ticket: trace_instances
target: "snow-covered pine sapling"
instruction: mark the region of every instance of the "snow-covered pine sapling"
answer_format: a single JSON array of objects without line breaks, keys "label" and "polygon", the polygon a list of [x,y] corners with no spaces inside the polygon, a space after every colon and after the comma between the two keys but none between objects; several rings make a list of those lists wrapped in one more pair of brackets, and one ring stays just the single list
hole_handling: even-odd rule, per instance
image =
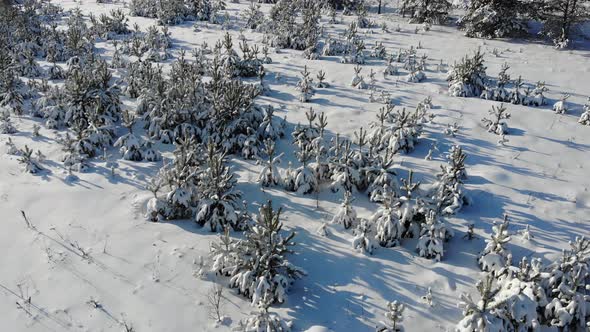
[{"label": "snow-covered pine sapling", "polygon": [[478,261],[483,271],[489,271],[494,275],[500,271],[503,268],[511,264],[512,256],[510,252],[506,247],[511,239],[508,229],[509,226],[508,215],[505,214],[503,222],[495,222],[492,228],[493,233],[490,238],[486,240],[486,246],[480,255]]},{"label": "snow-covered pine sapling", "polygon": [[543,316],[548,325],[567,331],[582,331],[588,328],[590,320],[589,298],[590,284],[590,240],[582,236],[583,237],[576,237],[575,241],[569,241],[570,248],[563,251],[562,256],[557,262],[553,263],[549,269],[549,274],[543,282],[543,284],[549,302],[544,309]]},{"label": "snow-covered pine sapling", "polygon": [[219,236],[219,241],[211,243],[210,249],[211,267],[211,271],[218,275],[225,276],[231,276],[232,270],[236,265],[242,253],[239,246],[240,242],[230,237],[229,228],[226,228],[221,236]]},{"label": "snow-covered pine sapling", "polygon": [[375,157],[375,161],[372,165],[368,167],[367,172],[368,189],[367,192],[370,200],[374,202],[382,202],[384,198],[385,188],[387,187],[395,191],[399,188],[399,184],[397,180],[397,174],[394,167],[393,168],[394,162],[393,155],[388,148],[386,149],[385,154],[381,154]]},{"label": "snow-covered pine sapling", "polygon": [[398,153],[401,151],[405,153],[409,153],[414,150],[415,145],[417,144],[422,131],[422,123],[420,123],[421,119],[418,117],[419,113],[418,111],[411,113],[404,108],[401,110],[391,114],[390,120],[391,124],[389,127],[390,132],[388,136],[388,141],[387,145],[391,149],[393,153]]},{"label": "snow-covered pine sapling", "polygon": [[392,103],[391,93],[386,90],[381,90],[378,99],[378,101],[383,104],[387,105]]},{"label": "snow-covered pine sapling", "polygon": [[352,245],[353,249],[360,251],[365,253],[372,254],[373,250],[377,247],[374,241],[373,226],[369,221],[365,219],[361,219],[354,231],[354,236],[352,240]]},{"label": "snow-covered pine sapling", "polygon": [[[264,82],[264,77],[266,76],[266,72],[262,64],[261,66],[260,64],[259,69],[257,75],[259,79],[259,82],[257,86],[259,95],[265,95],[269,93],[271,91],[269,85]],[[260,61],[257,59],[256,57],[256,61]]]},{"label": "snow-covered pine sapling", "polygon": [[6,148],[6,152],[8,155],[12,155],[16,156],[20,155],[20,149],[18,149],[12,140],[11,136],[10,138],[9,136],[6,142],[5,141]]},{"label": "snow-covered pine sapling", "polygon": [[369,89],[374,90],[376,87],[377,80],[376,78],[376,74],[372,68],[371,69],[369,75]]},{"label": "snow-covered pine sapling", "polygon": [[[323,112],[318,115],[315,125],[319,133],[318,137],[314,138],[311,142],[312,150],[312,154],[315,159],[315,162],[310,163],[310,167],[313,171],[316,177],[318,184],[322,183],[321,182],[330,178],[330,170],[328,161],[326,160],[327,154],[327,150],[325,146],[324,134],[326,126],[328,125],[327,118],[324,112]],[[316,186],[316,194],[320,194],[319,193],[320,186]]]},{"label": "snow-covered pine sapling", "polygon": [[[352,152],[353,161],[359,168],[367,166],[369,162],[367,153],[364,149],[368,142],[367,135],[367,131],[361,126],[358,131],[354,131],[353,135],[353,139],[352,143],[354,143],[359,148]],[[366,183],[357,183],[357,185],[360,189],[364,189],[366,187]],[[366,174],[361,174],[362,178]]]},{"label": "snow-covered pine sapling", "polygon": [[402,331],[402,327],[400,324],[403,320],[403,313],[405,306],[397,301],[387,303],[387,311],[385,314],[387,321],[380,321],[380,325],[377,328],[376,332],[398,332]]},{"label": "snow-covered pine sapling", "polygon": [[234,230],[243,230],[245,226],[239,222],[238,215],[236,211],[239,207],[239,199],[243,196],[241,192],[235,189],[235,185],[237,181],[230,169],[225,163],[225,154],[215,150],[214,145],[210,143],[208,149],[208,155],[206,167],[200,176],[199,188],[202,196],[197,209],[195,220],[199,225],[204,226],[209,225],[211,231],[215,233],[218,229],[224,229],[231,226]]},{"label": "snow-covered pine sapling", "polygon": [[495,100],[495,89],[489,86],[486,86],[480,96],[481,99],[488,100]]},{"label": "snow-covered pine sapling", "polygon": [[543,106],[547,104],[547,100],[544,95],[549,90],[546,86],[545,82],[538,81],[535,87],[532,92],[532,98],[529,104],[538,107]]},{"label": "snow-covered pine sapling", "polygon": [[164,184],[162,180],[159,176],[154,176],[156,177],[151,178],[147,185],[146,184],[146,189],[153,193],[153,197],[147,202],[147,209],[145,217],[150,221],[155,222],[165,220],[166,211],[166,206],[165,202],[158,197],[158,193]]},{"label": "snow-covered pine sapling", "polygon": [[428,56],[425,54],[423,54],[420,58],[420,60],[418,64],[417,69],[420,71],[426,71],[427,69],[427,64]]},{"label": "snow-covered pine sapling", "polygon": [[358,64],[353,68],[355,73],[351,81],[351,86],[358,89],[367,89],[368,87],[367,83],[364,81],[364,77],[360,74],[362,70],[362,66],[361,68]]},{"label": "snow-covered pine sapling", "polygon": [[25,148],[20,150],[18,162],[23,166],[24,171],[28,173],[35,174],[39,173],[43,168],[39,163],[38,159],[33,156],[33,150],[26,145],[25,144]]},{"label": "snow-covered pine sapling", "polygon": [[441,173],[437,174],[439,180],[433,187],[435,191],[432,195],[436,203],[435,205],[438,212],[444,214],[455,214],[465,205],[469,203],[469,201],[462,191],[463,180],[467,178],[465,163],[467,156],[463,151],[461,146],[452,146],[447,156],[447,165],[441,165]]},{"label": "snow-covered pine sapling", "polygon": [[438,261],[440,261],[444,254],[444,242],[448,241],[453,235],[452,229],[448,228],[447,224],[439,219],[435,212],[431,210],[426,215],[426,221],[421,226],[422,228],[420,233],[421,235],[418,241],[417,250],[420,256]]},{"label": "snow-covered pine sapling", "polygon": [[443,131],[444,134],[452,137],[456,137],[456,136],[459,132],[460,128],[459,124],[455,122],[456,123],[451,124],[447,124],[447,126]]},{"label": "snow-covered pine sapling", "polygon": [[556,102],[553,106],[553,111],[558,114],[564,114],[568,112],[569,108],[566,102],[568,98],[572,95],[568,94],[563,94],[559,101]]},{"label": "snow-covered pine sapling", "polygon": [[23,105],[24,97],[21,91],[20,86],[22,85],[22,81],[17,77],[10,70],[6,70],[6,73],[2,83],[3,85],[2,91],[0,93],[0,107],[6,107],[12,111],[16,115],[23,115]]},{"label": "snow-covered pine sapling", "polygon": [[519,76],[518,79],[513,82],[514,87],[514,91],[512,91],[509,98],[511,103],[516,105],[524,103],[523,102],[524,96],[522,95],[521,90],[524,86],[525,84],[522,78],[522,76]]},{"label": "snow-covered pine sapling", "polygon": [[402,235],[405,237],[417,237],[420,233],[420,223],[424,218],[425,213],[424,208],[424,202],[418,194],[418,189],[422,182],[413,182],[413,170],[410,170],[407,179],[401,179],[402,183],[401,189],[402,195],[399,199],[399,207],[397,208],[399,212],[399,216],[402,227],[404,233]]},{"label": "snow-covered pine sapling", "polygon": [[295,186],[295,180],[297,175],[295,169],[293,169],[292,162],[290,161],[288,162],[288,166],[287,168],[282,176],[282,185],[285,190],[292,192],[296,191]]},{"label": "snow-covered pine sapling", "polygon": [[384,70],[383,69],[383,74],[384,78],[387,78],[387,76],[392,75],[396,76],[399,75],[399,70],[397,66],[394,62],[394,58],[391,56],[390,56],[387,61],[387,64]]},{"label": "snow-covered pine sapling", "polygon": [[39,124],[35,123],[32,128],[32,133],[33,137],[39,137],[40,135],[40,130],[41,128]]},{"label": "snow-covered pine sapling", "polygon": [[506,325],[502,318],[497,317],[503,313],[501,312],[496,313],[495,309],[499,304],[495,301],[495,297],[500,290],[493,285],[494,281],[494,276],[488,273],[484,280],[479,280],[476,285],[480,298],[478,301],[474,301],[470,294],[461,293],[461,301],[459,305],[463,312],[463,319],[456,325],[456,332],[501,332],[506,331]]},{"label": "snow-covered pine sapling", "polygon": [[241,154],[243,158],[248,159],[254,159],[258,158],[259,154],[259,139],[258,134],[255,130],[250,127],[248,127],[244,136],[244,140],[242,144],[242,150]]},{"label": "snow-covered pine sapling", "polygon": [[584,106],[584,111],[580,117],[580,118],[578,121],[580,124],[590,126],[590,96]]},{"label": "snow-covered pine sapling", "polygon": [[419,83],[425,80],[426,76],[424,72],[416,67],[405,77],[406,82],[415,83]]},{"label": "snow-covered pine sapling", "polygon": [[270,139],[264,141],[265,146],[263,151],[267,156],[267,160],[260,160],[259,162],[263,164],[263,168],[260,173],[258,177],[258,182],[261,186],[266,187],[276,185],[283,182],[282,181],[277,165],[281,163],[281,158],[284,154],[275,155],[275,142]]},{"label": "snow-covered pine sapling", "polygon": [[144,141],[141,147],[141,154],[144,160],[152,162],[159,161],[162,159],[161,153],[154,148],[152,142],[148,140],[149,141]]},{"label": "snow-covered pine sapling", "polygon": [[424,123],[429,122],[430,122],[434,119],[435,115],[432,113],[427,113],[433,108],[432,97],[428,96],[418,103],[416,107],[417,115]]},{"label": "snow-covered pine sapling", "polygon": [[371,217],[369,221],[376,226],[376,231],[375,238],[382,247],[393,247],[399,245],[405,229],[400,217],[398,208],[399,206],[392,191],[386,186],[382,195],[382,200],[378,209]]},{"label": "snow-covered pine sapling", "polygon": [[243,10],[242,17],[246,20],[245,27],[249,29],[256,30],[262,26],[264,22],[264,14],[260,8],[260,4],[256,4],[252,1],[250,5],[244,12]]},{"label": "snow-covered pine sapling", "polygon": [[238,324],[237,331],[252,332],[290,332],[292,327],[292,322],[283,320],[278,314],[269,311],[270,305],[269,301],[262,301],[257,304],[258,311],[252,313],[250,317],[242,321]]},{"label": "snow-covered pine sapling", "polygon": [[471,57],[467,55],[458,63],[455,63],[451,68],[447,76],[447,79],[449,87],[449,95],[456,97],[479,97],[487,85],[487,80],[486,67],[484,63],[484,55],[479,48]]},{"label": "snow-covered pine sapling", "polygon": [[37,150],[35,154],[35,160],[39,163],[43,163],[45,161],[46,157],[41,151],[42,150]]},{"label": "snow-covered pine sapling", "polygon": [[115,147],[119,147],[122,155],[125,160],[136,161],[140,161],[144,159],[141,152],[141,144],[140,140],[133,132],[133,126],[135,122],[134,115],[128,111],[123,112],[122,121],[123,126],[129,130],[130,132],[120,137],[114,144]]},{"label": "snow-covered pine sapling", "polygon": [[308,70],[306,65],[301,73],[302,77],[297,84],[297,87],[300,93],[299,98],[300,102],[309,102],[315,93],[313,86],[313,78],[311,78],[311,74]]},{"label": "snow-covered pine sapling", "polygon": [[344,198],[337,213],[336,213],[332,219],[332,223],[338,224],[342,224],[346,230],[348,229],[357,222],[357,215],[352,205],[352,203],[354,200],[350,191],[344,191]]},{"label": "snow-covered pine sapling", "polygon": [[316,77],[318,81],[317,86],[317,88],[327,88],[329,87],[329,83],[325,82],[325,77],[326,73],[322,70],[320,70],[317,75]]},{"label": "snow-covered pine sapling", "polygon": [[272,63],[272,59],[270,57],[270,50],[268,46],[268,45],[264,44],[262,50],[262,59],[261,59],[264,64],[270,64]]},{"label": "snow-covered pine sapling", "polygon": [[484,118],[481,120],[484,125],[488,131],[488,132],[493,133],[497,135],[504,135],[508,134],[508,126],[505,120],[510,119],[511,115],[507,110],[503,103],[498,107],[494,106],[487,112],[491,115],[491,119]]},{"label": "snow-covered pine sapling", "polygon": [[6,107],[2,107],[0,110],[0,134],[13,134],[17,132],[17,130],[13,124],[11,120],[11,115],[9,109]]},{"label": "snow-covered pine sapling", "polygon": [[387,53],[385,47],[382,42],[378,42],[376,41],[371,53],[371,56],[378,59],[384,59],[387,57]]},{"label": "snow-covered pine sapling", "polygon": [[509,101],[510,97],[509,93],[506,89],[507,85],[510,84],[511,80],[510,74],[507,73],[510,68],[506,62],[502,66],[498,77],[497,86],[493,94],[493,99],[497,101]]},{"label": "snow-covered pine sapling", "polygon": [[359,168],[354,162],[353,153],[351,149],[351,143],[349,140],[345,140],[342,144],[341,155],[332,160],[330,164],[330,169],[332,170],[332,174],[331,178],[332,182],[330,185],[332,192],[337,192],[341,190],[346,191],[352,191],[356,184],[357,188],[362,183]]},{"label": "snow-covered pine sapling", "polygon": [[313,155],[313,147],[309,145],[300,149],[300,150],[297,154],[298,159],[304,164],[295,170],[295,179],[294,186],[295,191],[301,194],[309,194],[316,191],[319,184],[316,176],[308,163],[312,159]]},{"label": "snow-covered pine sapling", "polygon": [[311,143],[319,136],[319,131],[314,122],[318,115],[311,107],[305,114],[308,121],[307,126],[302,126],[298,124],[292,133],[292,137],[294,138],[294,142],[299,149],[308,148]]},{"label": "snow-covered pine sapling", "polygon": [[264,117],[258,128],[258,134],[261,138],[275,140],[284,136],[284,131],[286,123],[285,118],[279,118],[274,115],[274,109],[272,105],[268,105],[264,110]]},{"label": "snow-covered pine sapling", "polygon": [[251,299],[254,306],[263,303],[284,302],[288,290],[294,281],[306,275],[305,271],[291,263],[286,256],[292,253],[292,248],[295,244],[293,240],[295,233],[291,233],[284,237],[281,231],[283,225],[280,219],[282,209],[274,210],[270,201],[261,207],[253,225],[246,230],[245,239],[239,242],[237,249],[239,253],[237,261],[230,271],[230,287],[239,289],[239,293]]}]

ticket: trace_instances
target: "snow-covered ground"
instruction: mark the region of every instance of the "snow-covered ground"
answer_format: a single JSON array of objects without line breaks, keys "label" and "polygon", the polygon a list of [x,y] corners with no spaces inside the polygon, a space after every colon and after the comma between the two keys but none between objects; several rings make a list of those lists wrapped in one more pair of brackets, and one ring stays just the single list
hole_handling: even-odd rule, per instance
[{"label": "snow-covered ground", "polygon": [[[401,179],[414,169],[417,179],[431,183],[452,144],[460,145],[467,154],[466,193],[474,202],[449,219],[455,232],[440,263],[417,256],[414,238],[395,248],[377,248],[371,256],[351,249],[352,232],[339,225],[328,225],[328,237],[316,233],[322,224],[330,222],[343,196],[326,188],[320,193],[318,209],[315,196],[289,193],[280,188],[262,188],[255,182],[261,165],[235,157],[231,163],[252,213],[268,198],[283,209],[285,229],[295,231],[297,245],[291,261],[306,270],[309,275],[295,282],[285,303],[272,309],[294,322],[294,331],[303,331],[318,324],[336,331],[372,331],[383,317],[387,302],[396,300],[406,305],[403,325],[407,331],[453,330],[462,315],[457,305],[461,292],[474,292],[474,285],[481,275],[476,259],[491,231],[492,222],[508,214],[514,235],[510,245],[516,263],[522,256],[535,256],[552,262],[576,235],[590,235],[590,128],[576,123],[590,90],[590,54],[585,50],[561,51],[535,41],[515,40],[483,40],[466,38],[455,27],[433,26],[431,31],[415,33],[415,27],[394,14],[370,17],[378,23],[386,22],[392,32],[361,29],[368,49],[378,40],[389,50],[421,46],[417,53],[429,56],[426,82],[406,83],[401,75],[383,78],[384,60],[369,59],[362,69],[366,78],[372,68],[377,74],[377,88],[390,92],[398,108],[411,108],[428,96],[432,97],[434,117],[413,153],[395,156]],[[59,161],[62,151],[56,140],[56,132],[42,127],[38,138],[31,135],[34,120],[25,116],[13,119],[19,132],[10,136],[16,145],[40,149],[46,156],[46,171],[36,176],[23,173],[17,159],[0,148],[0,205],[2,229],[0,238],[0,325],[4,331],[122,331],[121,322],[130,322],[136,331],[228,331],[254,309],[246,298],[225,287],[222,313],[230,318],[216,326],[208,316],[207,294],[214,284],[214,278],[196,278],[200,257],[207,258],[210,243],[219,237],[189,220],[153,223],[144,219],[145,207],[151,193],[144,187],[163,164],[120,160],[117,149],[110,151],[118,165],[114,174],[101,160],[94,161],[90,172],[77,174],[79,181],[66,181],[67,172]],[[382,104],[369,102],[369,91],[351,88],[354,64],[341,64],[338,57],[323,57],[319,60],[304,60],[300,51],[282,50],[270,55],[274,63],[265,66],[271,93],[257,99],[258,104],[274,104],[280,117],[287,116],[287,137],[278,141],[278,152],[285,152],[281,169],[296,161],[290,133],[297,123],[306,123],[305,112],[309,107],[328,116],[327,136],[340,133],[348,138],[361,127],[368,128]],[[520,75],[528,82],[547,81],[549,106],[537,107],[506,105],[510,113],[508,143],[497,144],[499,137],[487,131],[480,122],[492,105],[500,103],[473,98],[449,97],[445,72],[435,70],[439,61],[450,64],[479,47],[484,51],[488,74],[495,76],[506,61],[514,78]],[[205,41],[211,46],[226,33],[219,26],[199,24],[199,31],[193,30],[193,21],[170,27],[175,57],[181,49],[191,50]],[[305,65],[313,76],[322,68],[331,87],[317,90],[309,103],[299,102],[296,84]],[[83,12],[97,15],[124,6],[84,0],[58,2],[67,9],[79,6]],[[369,217],[377,208],[361,192],[353,203],[360,217]],[[555,114],[550,107],[564,93],[569,93],[571,111],[564,115]],[[340,34],[346,24],[330,24],[324,19],[325,33]],[[237,19],[248,3],[231,4],[228,12]],[[112,53],[112,43],[96,43],[100,54],[108,58]],[[477,238],[470,241],[462,238],[469,224],[474,222]],[[243,31],[251,44],[261,43],[262,34]],[[455,137],[442,133],[449,123],[461,127]],[[152,25],[154,20],[132,17],[129,24]],[[29,314],[14,304],[30,297]],[[424,158],[434,142],[439,143],[431,161]],[[529,241],[518,235],[528,224],[532,237]],[[28,229],[20,212],[24,211],[37,230]],[[238,39],[238,23],[228,32]],[[422,299],[431,288],[432,303]],[[134,108],[134,102],[124,98],[126,108]],[[9,135],[0,135],[2,143]],[[392,31],[399,24],[401,32]],[[98,308],[88,303],[98,301]]]}]

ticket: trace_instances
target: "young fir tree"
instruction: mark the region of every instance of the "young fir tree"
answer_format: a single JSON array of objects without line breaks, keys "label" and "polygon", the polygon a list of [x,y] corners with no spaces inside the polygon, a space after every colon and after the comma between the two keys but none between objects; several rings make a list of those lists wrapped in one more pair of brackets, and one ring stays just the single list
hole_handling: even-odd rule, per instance
[{"label": "young fir tree", "polygon": [[129,130],[129,133],[122,136],[114,143],[114,146],[120,148],[120,151],[123,156],[123,159],[133,161],[139,161],[143,160],[143,156],[140,150],[141,146],[140,138],[133,134],[133,127],[135,120],[134,115],[127,111],[123,113],[123,126]]},{"label": "young fir tree", "polygon": [[317,191],[320,184],[317,177],[309,163],[313,156],[313,146],[304,146],[297,154],[298,159],[304,164],[295,170],[295,180],[294,178],[295,191],[301,194],[309,194]]},{"label": "young fir tree", "polygon": [[225,165],[225,155],[215,150],[213,144],[209,144],[208,151],[208,157],[206,166],[200,177],[199,189],[202,197],[199,202],[198,209],[195,219],[198,224],[202,226],[209,225],[211,231],[215,233],[218,229],[224,229],[231,226],[234,230],[242,230],[245,226],[239,221],[237,210],[242,193],[235,189],[236,180],[229,167]]},{"label": "young fir tree", "polygon": [[508,127],[507,122],[502,120],[510,119],[510,113],[508,113],[506,108],[503,103],[498,107],[492,106],[492,109],[487,112],[491,115],[491,119],[484,118],[481,120],[482,122],[489,132],[499,135],[504,135],[508,134]]},{"label": "young fir tree", "polygon": [[283,225],[280,219],[281,209],[274,210],[270,201],[261,207],[253,225],[246,230],[244,240],[240,242],[236,248],[239,254],[234,265],[230,267],[228,271],[230,278],[230,287],[238,289],[239,293],[251,299],[254,306],[263,303],[284,302],[287,291],[294,281],[306,275],[306,272],[290,263],[286,255],[292,253],[292,247],[296,244],[293,242],[294,232],[284,237],[281,231]]},{"label": "young fir tree", "polygon": [[[177,144],[174,153],[175,158],[172,163],[165,163],[158,173],[156,183],[161,183],[154,187],[154,197],[148,203],[148,216],[152,221],[182,219],[187,219],[192,217],[194,208],[197,205],[199,197],[198,188],[199,181],[198,174],[198,169],[202,162],[200,159],[202,155],[206,153],[202,147],[195,142],[194,139],[183,139]],[[157,195],[157,190],[165,185],[169,188],[164,198],[160,199]]]},{"label": "young fir tree", "polygon": [[372,215],[370,220],[376,227],[376,233],[375,238],[382,247],[393,247],[399,245],[404,234],[405,228],[400,216],[396,200],[391,190],[386,186],[384,190],[382,201],[378,210]]},{"label": "young fir tree", "polygon": [[401,13],[405,16],[408,15],[410,18],[410,23],[444,24],[448,17],[450,11],[452,7],[452,3],[446,0],[403,0],[401,9]]},{"label": "young fir tree", "polygon": [[502,268],[511,265],[512,255],[506,246],[511,239],[508,229],[509,225],[508,217],[506,214],[502,223],[496,222],[492,228],[493,233],[490,238],[491,239],[486,240],[486,246],[482,253],[480,253],[478,261],[483,271],[491,271],[492,274],[497,274]]},{"label": "young fir tree", "polygon": [[23,167],[24,171],[31,174],[36,174],[43,170],[43,168],[40,164],[40,160],[33,156],[33,150],[28,147],[25,144],[25,148],[20,150],[18,161]]},{"label": "young fir tree", "polygon": [[434,211],[431,211],[426,214],[426,221],[422,225],[421,233],[417,246],[417,250],[420,256],[438,261],[440,261],[444,254],[444,242],[448,241],[453,236],[453,232],[445,222],[440,220]]},{"label": "young fir tree", "polygon": [[399,188],[399,184],[397,180],[397,174],[394,167],[394,160],[392,154],[388,148],[384,154],[381,154],[375,158],[375,162],[368,167],[367,174],[368,187],[367,192],[370,200],[374,202],[382,202],[384,198],[385,188],[389,188],[395,191]]},{"label": "young fir tree", "polygon": [[13,134],[17,132],[17,131],[13,124],[11,120],[11,116],[10,112],[7,107],[3,107],[1,108],[0,109],[0,134]]},{"label": "young fir tree", "polygon": [[459,24],[468,37],[485,38],[501,38],[526,33],[526,25],[522,19],[528,7],[524,1],[518,0],[472,0],[469,4],[465,15],[460,19]]},{"label": "young fir tree", "polygon": [[387,303],[387,311],[384,316],[388,319],[384,323],[382,320],[377,328],[377,332],[398,332],[402,331],[402,327],[400,324],[403,320],[403,313],[405,309],[405,306],[397,301]]},{"label": "young fir tree", "polygon": [[297,87],[300,93],[299,98],[300,102],[309,102],[315,93],[313,86],[313,78],[311,77],[311,73],[307,70],[307,66],[305,66],[303,71],[301,72],[302,76],[301,80],[297,83]]},{"label": "young fir tree", "polygon": [[258,136],[265,140],[268,139],[275,140],[284,136],[284,131],[286,124],[286,119],[284,118],[281,119],[274,115],[274,109],[270,104],[264,110],[264,117],[258,128]]},{"label": "young fir tree", "polygon": [[474,301],[470,294],[462,294],[459,306],[463,311],[464,318],[457,324],[456,331],[461,332],[499,332],[506,331],[506,326],[505,321],[501,318],[502,314],[501,309],[497,309],[498,304],[494,299],[499,290],[493,285],[494,277],[489,273],[484,280],[479,280],[476,286],[480,297],[479,301]]},{"label": "young fir tree", "polygon": [[581,331],[588,328],[590,321],[590,301],[588,293],[590,290],[590,241],[584,237],[577,237],[574,241],[570,242],[570,248],[563,251],[562,256],[559,261],[552,264],[549,269],[549,274],[542,284],[544,286],[548,299],[548,303],[544,309],[544,318],[548,325],[569,331]]},{"label": "young fir tree", "polygon": [[467,177],[465,165],[465,161],[467,157],[460,146],[452,146],[447,156],[447,165],[440,165],[441,171],[437,176],[438,180],[433,187],[433,191],[432,195],[436,209],[440,213],[447,215],[456,213],[465,205],[469,203],[468,198],[464,195],[462,187],[463,182]]},{"label": "young fir tree", "polygon": [[479,97],[485,89],[487,85],[487,79],[486,68],[484,64],[484,55],[479,48],[472,57],[466,56],[460,60],[462,61],[454,64],[448,74],[447,79],[449,83],[449,95],[457,97]]},{"label": "young fir tree", "polygon": [[349,229],[352,225],[356,223],[357,219],[357,215],[352,205],[353,200],[352,193],[348,191],[344,191],[344,198],[337,213],[333,216],[332,223],[341,224],[343,225],[345,229]]},{"label": "young fir tree", "polygon": [[402,110],[390,113],[388,121],[391,122],[386,133],[382,139],[386,139],[386,146],[394,153],[409,153],[414,150],[415,145],[418,143],[423,128],[418,111],[410,112],[403,108]]},{"label": "young fir tree", "polygon": [[260,173],[258,177],[258,182],[264,187],[266,187],[280,184],[282,181],[277,165],[280,164],[283,153],[276,155],[275,152],[275,142],[269,139],[268,138],[265,142],[264,154],[265,153],[268,159],[266,161],[260,160],[261,163],[263,163],[263,168]]},{"label": "young fir tree", "polygon": [[371,222],[365,219],[361,219],[354,231],[354,236],[352,240],[352,245],[353,249],[357,250],[364,253],[372,254],[373,250],[378,247],[377,246],[374,240],[375,236],[373,230],[373,226]]},{"label": "young fir tree", "polygon": [[269,311],[271,302],[267,301],[260,301],[257,306],[259,311],[253,312],[251,316],[243,321],[240,321],[237,331],[252,332],[290,332],[292,327],[292,322],[283,320],[278,314]]},{"label": "young fir tree", "polygon": [[556,102],[553,106],[553,111],[558,114],[564,114],[568,112],[569,111],[569,107],[567,103],[567,98],[568,100],[571,95],[569,94],[563,94],[559,101]]},{"label": "young fir tree", "polygon": [[413,182],[413,171],[410,170],[407,179],[402,179],[402,184],[401,189],[403,194],[399,199],[398,213],[403,232],[402,237],[417,237],[420,235],[421,225],[425,218],[425,213],[426,213],[424,200],[419,193],[419,188],[422,182]]},{"label": "young fir tree", "polygon": [[590,99],[589,97],[585,105],[584,106],[584,111],[581,115],[579,120],[578,121],[580,124],[590,126]]}]

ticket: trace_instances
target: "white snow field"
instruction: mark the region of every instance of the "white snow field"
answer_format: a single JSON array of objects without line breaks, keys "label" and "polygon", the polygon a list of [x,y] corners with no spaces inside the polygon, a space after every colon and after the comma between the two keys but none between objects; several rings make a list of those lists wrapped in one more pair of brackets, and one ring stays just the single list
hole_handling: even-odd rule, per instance
[{"label": "white snow field", "polygon": [[[451,146],[459,144],[467,155],[464,192],[471,202],[455,215],[445,217],[455,232],[440,262],[420,257],[416,251],[417,238],[407,239],[394,248],[376,247],[372,254],[356,251],[351,247],[352,230],[330,223],[341,202],[343,193],[333,193],[327,185],[321,190],[316,208],[316,196],[289,192],[280,187],[262,188],[256,181],[262,166],[239,156],[228,156],[251,213],[256,213],[260,205],[270,199],[275,207],[283,207],[284,231],[296,231],[294,252],[289,261],[307,271],[307,276],[295,281],[283,304],[272,305],[270,309],[293,323],[292,331],[372,332],[383,321],[388,302],[396,300],[406,306],[403,323],[405,331],[452,331],[463,316],[458,304],[462,293],[476,294],[475,283],[484,276],[477,263],[478,254],[484,249],[493,224],[508,214],[512,239],[508,245],[516,265],[522,257],[539,257],[546,263],[553,262],[576,236],[590,235],[590,127],[577,123],[590,92],[590,51],[582,46],[574,50],[559,50],[536,40],[486,40],[467,38],[454,26],[432,26],[431,31],[415,33],[416,26],[389,10],[384,15],[369,14],[377,25],[371,29],[358,29],[368,50],[378,41],[390,52],[421,46],[416,52],[429,56],[425,82],[407,83],[404,68],[399,76],[382,76],[387,61],[368,57],[362,73],[367,80],[371,69],[376,72],[376,89],[389,92],[397,109],[412,109],[426,97],[432,97],[434,119],[427,124],[413,152],[394,156],[398,179],[406,178],[409,170],[424,184],[432,183]],[[125,323],[136,331],[230,331],[257,309],[234,289],[223,287],[222,323],[210,318],[207,295],[216,283],[227,284],[228,279],[211,273],[198,277],[201,258],[208,264],[210,245],[220,237],[190,220],[151,222],[145,218],[147,201],[153,196],[145,187],[164,163],[123,161],[117,148],[108,149],[109,163],[117,163],[113,176],[111,167],[98,157],[92,159],[89,171],[75,174],[79,179],[71,182],[61,160],[63,152],[56,139],[65,129],[51,130],[42,125],[39,138],[32,135],[34,125],[41,121],[26,114],[11,117],[18,133],[0,135],[3,144],[10,137],[17,147],[28,146],[45,154],[44,170],[36,175],[24,173],[15,156],[0,147],[0,252],[0,331],[125,331]],[[270,92],[256,99],[258,105],[274,104],[277,116],[287,118],[286,136],[277,141],[277,152],[285,152],[280,168],[283,172],[290,162],[299,167],[290,133],[298,123],[306,124],[305,111],[311,108],[328,116],[326,135],[350,137],[360,128],[368,129],[382,104],[369,101],[370,91],[351,87],[355,64],[341,64],[339,56],[322,56],[317,60],[306,60],[300,51],[271,49],[272,63],[264,65]],[[549,105],[534,107],[506,104],[509,112],[507,142],[498,145],[499,136],[487,131],[480,121],[497,101],[449,96],[445,71],[436,70],[441,59],[447,67],[478,48],[484,52],[488,75],[496,77],[503,63],[508,63],[513,79],[521,75],[527,83],[547,81]],[[187,22],[169,27],[173,45],[170,51],[177,58],[180,51],[199,47],[204,40],[211,46],[227,32],[220,25],[201,23]],[[321,68],[330,87],[317,90],[308,103],[301,103],[296,86],[305,65],[314,77]],[[126,4],[83,1],[54,1],[66,9],[78,7],[86,14],[98,15],[121,7],[127,14]],[[242,13],[250,2],[227,3],[232,25],[228,31],[237,45]],[[352,202],[359,218],[369,218],[379,207],[359,191]],[[324,35],[342,33],[354,16],[344,16],[344,24],[331,24],[323,17]],[[551,106],[565,93],[569,93],[569,113],[556,115]],[[113,42],[97,41],[97,53],[109,60],[113,53]],[[262,34],[245,29],[243,33],[251,45],[262,43]],[[155,20],[129,16],[129,27],[136,23],[142,28],[154,24]],[[123,95],[123,109],[134,109],[138,101]],[[156,145],[169,162],[173,149],[171,145]],[[475,224],[476,239],[463,238],[470,223]],[[443,132],[454,122],[460,128],[454,137]],[[424,159],[436,141],[438,145],[430,160]],[[327,237],[316,231],[327,222]],[[387,22],[390,32],[381,31],[380,22]],[[21,210],[35,227],[27,228]],[[520,235],[529,226],[530,240]],[[432,293],[431,303],[425,298],[430,288]],[[162,63],[167,71],[171,59]],[[46,69],[51,64],[38,61]],[[263,4],[266,13],[271,5]]]}]

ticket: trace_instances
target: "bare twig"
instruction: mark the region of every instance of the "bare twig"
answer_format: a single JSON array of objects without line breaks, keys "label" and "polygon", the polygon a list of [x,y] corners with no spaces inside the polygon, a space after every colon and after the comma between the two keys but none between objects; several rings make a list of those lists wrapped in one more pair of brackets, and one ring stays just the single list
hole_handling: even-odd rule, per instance
[{"label": "bare twig", "polygon": [[224,298],[222,293],[224,288],[219,284],[215,284],[209,292],[207,296],[208,300],[209,308],[209,317],[216,320],[217,322],[221,322],[221,310],[223,299]]}]

